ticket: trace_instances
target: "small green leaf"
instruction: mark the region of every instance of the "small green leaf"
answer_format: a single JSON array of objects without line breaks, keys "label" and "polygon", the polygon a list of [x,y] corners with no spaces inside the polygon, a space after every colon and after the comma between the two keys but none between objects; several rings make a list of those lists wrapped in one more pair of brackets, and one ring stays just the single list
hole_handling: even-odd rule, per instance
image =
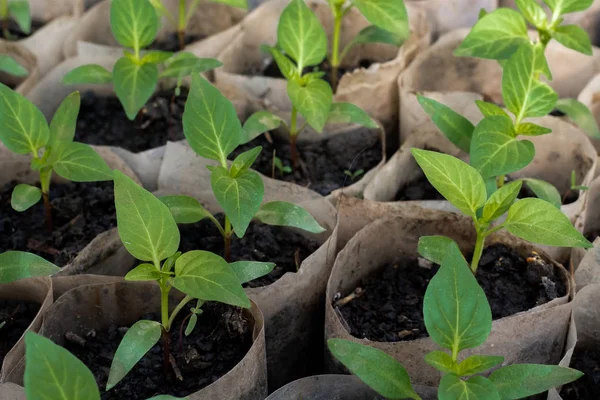
[{"label": "small green leaf", "polygon": [[216,3],[220,3],[247,10],[248,8],[247,0],[209,0]]},{"label": "small green leaf", "polygon": [[165,62],[173,56],[173,53],[171,52],[157,50],[153,50],[144,54],[141,60],[142,65],[146,63],[159,64]]},{"label": "small green leaf", "polygon": [[195,74],[199,74],[219,67],[223,65],[221,61],[211,58],[200,58],[193,53],[185,52],[181,52],[167,60],[165,68],[159,75],[160,78],[172,77],[173,78],[178,78]]},{"label": "small green leaf", "polygon": [[586,31],[577,25],[564,25],[556,28],[552,34],[553,38],[566,47],[589,56],[593,55],[592,47],[590,39]]},{"label": "small green leaf", "polygon": [[186,336],[189,336],[193,331],[197,323],[197,316],[196,314],[192,314],[186,327],[185,332],[184,332]]},{"label": "small green leaf", "polygon": [[516,5],[523,15],[534,27],[538,27],[543,28],[547,22],[547,17],[546,13],[542,7],[538,4],[536,0],[515,0]]},{"label": "small green leaf", "polygon": [[457,374],[460,376],[465,376],[472,375],[478,373],[482,373],[500,364],[504,361],[504,357],[500,356],[473,355],[469,357],[461,362],[458,366],[458,370]]},{"label": "small green leaf", "polygon": [[592,244],[579,233],[573,226],[568,217],[564,214],[552,204],[544,200],[533,198],[527,198],[517,202],[510,208],[505,225],[506,230],[521,238],[534,243],[550,246],[591,248]]},{"label": "small green leaf", "polygon": [[28,332],[25,336],[25,355],[26,363],[24,379],[25,394],[28,399],[85,400],[100,400],[100,393],[93,374],[80,360],[65,349],[50,340],[32,332]]},{"label": "small green leaf", "polygon": [[321,71],[314,71],[316,72],[311,72],[305,73],[299,81],[301,85],[301,86],[305,86],[316,80],[322,80],[322,79],[326,74],[325,72]]},{"label": "small green leaf", "polygon": [[9,283],[20,279],[39,276],[47,276],[52,275],[61,269],[43,258],[34,254],[20,251],[7,251],[0,254],[0,283]]},{"label": "small green leaf", "polygon": [[230,169],[230,174],[233,178],[237,177],[241,173],[246,171],[251,168],[252,165],[262,150],[262,147],[259,146],[244,152],[238,155],[233,162]]},{"label": "small green leaf", "polygon": [[484,117],[495,116],[508,116],[508,114],[500,107],[495,104],[487,102],[480,100],[476,100],[475,102],[477,106],[483,115]]},{"label": "small green leaf", "polygon": [[455,374],[445,374],[440,383],[438,391],[438,399],[441,400],[478,399],[493,400],[501,400],[501,398],[493,383],[489,380],[481,376],[475,376],[465,381]]},{"label": "small green leaf", "polygon": [[[287,87],[287,92],[292,104],[304,117],[310,126],[318,132],[322,132],[329,116],[329,113],[332,107],[332,102],[333,93],[330,85],[325,80],[316,80],[312,81],[305,86],[302,86],[297,82],[293,80],[288,82]],[[303,0],[294,0],[298,2]]]},{"label": "small green leaf", "polygon": [[447,237],[443,236],[420,236],[418,244],[418,251],[421,256],[426,259],[432,262],[437,264],[441,264],[446,254],[446,250],[450,244],[455,242],[453,240]]},{"label": "small green leaf", "polygon": [[547,134],[552,132],[552,130],[548,128],[540,126],[536,124],[528,122],[518,124],[515,128],[515,133],[518,135],[533,136],[537,136]]},{"label": "small green leaf", "polygon": [[262,205],[257,213],[256,212],[255,218],[266,224],[278,226],[285,226],[298,228],[313,233],[319,233],[325,231],[310,213],[303,208],[294,204],[282,201],[272,201]]},{"label": "small green leaf", "polygon": [[141,320],[131,326],[125,334],[115,353],[111,366],[106,388],[106,392],[111,389],[120,382],[159,340],[162,332],[162,328],[161,324],[155,321]]},{"label": "small green leaf", "polygon": [[564,113],[578,126],[591,137],[596,138],[600,138],[600,130],[594,116],[586,105],[575,99],[565,98],[563,99],[559,99],[556,104],[556,109]]},{"label": "small green leaf", "polygon": [[10,56],[5,54],[0,54],[0,71],[7,73],[14,76],[21,77],[25,77],[29,74],[26,68],[20,64],[17,60]]},{"label": "small green leaf", "polygon": [[572,13],[585,10],[589,8],[592,4],[594,0],[543,0],[550,8],[554,12],[559,15],[563,15],[568,13]]},{"label": "small green leaf", "polygon": [[174,287],[186,294],[205,301],[216,301],[232,305],[246,308],[250,308],[250,302],[243,289],[238,277],[224,259],[210,252],[204,251],[190,251],[180,256],[175,263],[175,277],[172,282]]},{"label": "small green leaf", "polygon": [[243,284],[268,274],[274,269],[275,265],[274,263],[265,262],[243,261],[235,262],[229,264],[231,268],[234,273],[238,278],[240,283]]},{"label": "small green leaf", "polygon": [[132,270],[127,273],[124,279],[130,281],[156,281],[163,277],[163,274],[152,264],[145,263],[137,266]]},{"label": "small green leaf", "polygon": [[86,84],[107,84],[112,82],[113,78],[113,73],[98,65],[90,64],[77,67],[67,73],[62,79],[62,83],[67,85]]},{"label": "small green leaf", "polygon": [[549,183],[542,180],[530,178],[525,178],[527,179],[522,179],[530,190],[539,198],[553,204],[556,208],[560,209],[562,202],[561,196],[555,186]]},{"label": "small green leaf", "polygon": [[72,142],[62,148],[60,152],[56,156],[56,160],[53,165],[55,171],[58,175],[75,182],[90,182],[112,180],[113,174],[111,169],[100,155],[90,146],[84,143]]},{"label": "small green leaf", "polygon": [[487,201],[483,210],[483,219],[486,221],[491,222],[495,220],[506,213],[516,199],[522,186],[522,181],[516,181],[505,185],[492,194]]},{"label": "small green leaf", "polygon": [[296,66],[286,55],[281,52],[278,48],[266,45],[262,45],[261,49],[271,54],[277,65],[280,71],[286,80],[290,80],[294,78],[298,73]]},{"label": "small green leaf", "polygon": [[[397,46],[399,47],[408,37],[404,35],[391,32],[380,28],[374,25],[369,25],[358,33],[349,44],[345,47],[340,56],[340,59],[344,59],[346,54],[355,46],[361,44],[382,43]],[[410,33],[407,30],[406,33]]]},{"label": "small green leaf", "polygon": [[196,223],[212,215],[208,210],[206,210],[198,200],[190,196],[178,195],[172,196],[163,196],[159,198],[168,208],[177,224],[191,224]]},{"label": "small green leaf", "polygon": [[159,20],[155,8],[146,0],[112,0],[110,12],[110,22],[113,35],[118,42],[124,47],[138,50],[148,46],[154,41],[159,27]]},{"label": "small green leaf", "polygon": [[158,67],[154,64],[138,64],[124,57],[118,60],[115,65],[113,71],[113,83],[115,92],[124,108],[129,119],[134,120],[138,113],[150,98],[154,92],[158,82]]},{"label": "small green leaf", "polygon": [[486,191],[484,182],[480,174],[472,167],[457,158],[445,154],[414,148],[411,151],[417,162],[422,169],[430,183],[451,203],[461,211],[467,215],[474,217],[478,209],[482,207],[486,200]]},{"label": "small green leaf", "polygon": [[424,358],[427,363],[438,370],[445,373],[451,373],[455,372],[456,367],[456,363],[448,353],[441,351],[433,351],[427,354],[426,354]]},{"label": "small green leaf", "polygon": [[11,198],[11,207],[18,212],[22,212],[28,209],[34,205],[38,203],[42,196],[42,191],[37,187],[26,184],[18,184],[13,190]]},{"label": "small green leaf", "polygon": [[368,113],[361,108],[351,103],[340,102],[338,103],[333,103],[329,113],[327,123],[335,123],[356,124],[374,129],[379,127],[378,123],[370,117]]},{"label": "small green leaf", "polygon": [[15,21],[19,27],[25,34],[29,34],[31,31],[31,18],[29,2],[28,0],[13,0],[8,2],[8,6],[9,12],[12,17]]},{"label": "small green leaf", "polygon": [[382,29],[403,37],[408,37],[409,33],[408,15],[404,0],[352,0],[352,2],[370,23]]},{"label": "small green leaf", "polygon": [[434,123],[452,143],[462,150],[468,153],[470,148],[471,139],[475,128],[471,122],[450,108],[432,99],[419,95],[417,97],[420,104],[423,109],[431,118]]},{"label": "small green leaf", "polygon": [[525,398],[571,382],[576,380],[583,376],[583,373],[574,369],[550,365],[526,364],[517,364],[503,367],[492,373],[489,378],[494,384],[500,395],[502,400],[508,400]]},{"label": "small green leaf", "polygon": [[270,112],[262,110],[251,115],[246,121],[243,126],[244,139],[242,144],[249,142],[262,134],[278,128],[283,122],[282,118]]},{"label": "small green leaf", "polygon": [[381,350],[347,340],[339,339],[329,339],[327,342],[329,350],[341,363],[366,384],[381,395],[387,398],[394,399],[420,399],[412,387],[409,376],[405,368],[395,359]]},{"label": "small green leaf", "polygon": [[53,156],[60,154],[65,147],[72,142],[75,134],[77,119],[80,108],[80,96],[79,92],[73,92],[63,100],[54,115],[49,127],[50,131],[50,136],[45,148],[51,150],[52,162],[57,159]]}]

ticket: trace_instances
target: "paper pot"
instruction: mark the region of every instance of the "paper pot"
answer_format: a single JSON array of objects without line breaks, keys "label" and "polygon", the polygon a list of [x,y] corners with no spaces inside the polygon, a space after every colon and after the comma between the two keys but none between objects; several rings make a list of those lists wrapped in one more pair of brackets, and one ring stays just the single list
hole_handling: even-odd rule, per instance
[{"label": "paper pot", "polygon": [[[600,199],[600,178],[595,178],[588,186],[589,188],[586,192],[587,199],[585,208],[575,223],[575,227],[592,241],[600,230],[600,210],[598,206]],[[583,249],[579,249],[575,248],[571,250],[571,263],[573,268],[577,269],[582,259],[587,252]]]},{"label": "paper pot", "polygon": [[[592,113],[596,121],[596,123],[600,123],[600,74],[597,74],[592,78],[577,97],[577,99],[588,107]],[[591,140],[597,151],[600,150],[600,138],[596,138],[592,137]]]},{"label": "paper pot", "polygon": [[[148,313],[157,313],[160,308],[160,292],[157,285],[149,283],[133,282],[112,283],[82,286],[69,291],[56,301],[46,314],[42,329],[43,335],[60,345],[65,344],[65,333],[71,332],[83,337],[91,330],[103,330],[114,324],[121,326],[130,326]],[[226,374],[210,385],[186,397],[190,400],[232,398],[246,400],[263,400],[267,393],[265,350],[264,323],[262,313],[253,302],[252,308],[243,312],[252,329],[253,344],[242,360]],[[174,305],[185,296],[177,291],[172,291],[170,304]]]},{"label": "paper pot", "polygon": [[0,400],[26,400],[24,388],[18,385],[11,383],[0,384]]},{"label": "paper pot", "polygon": [[[430,351],[438,350],[438,346],[428,338],[399,342],[379,342],[353,337],[349,332],[339,313],[331,304],[337,293],[343,296],[353,291],[361,280],[384,265],[406,257],[416,257],[418,238],[425,235],[443,235],[453,238],[465,254],[472,250],[475,242],[475,233],[470,220],[456,214],[424,209],[417,207],[395,206],[350,199],[340,204],[338,229],[348,237],[362,223],[369,223],[351,238],[337,256],[327,286],[325,332],[326,339],[341,338],[373,346],[382,350],[399,360],[407,369],[413,383],[434,386],[439,382],[440,375],[424,361],[423,356]],[[542,258],[553,265],[555,275],[562,278],[567,288],[567,295],[526,311],[494,321],[491,333],[485,344],[476,349],[465,351],[464,356],[475,354],[500,355],[505,357],[504,365],[519,363],[537,363],[556,364],[560,359],[567,332],[570,309],[568,301],[571,291],[567,273],[561,265],[551,260],[543,251],[536,249]],[[489,236],[486,244],[503,243],[524,256],[534,250],[533,246],[505,232]],[[342,372],[340,365],[327,353],[325,365],[328,373]],[[345,223],[350,213],[353,221]],[[526,331],[520,328],[527,325]]]}]

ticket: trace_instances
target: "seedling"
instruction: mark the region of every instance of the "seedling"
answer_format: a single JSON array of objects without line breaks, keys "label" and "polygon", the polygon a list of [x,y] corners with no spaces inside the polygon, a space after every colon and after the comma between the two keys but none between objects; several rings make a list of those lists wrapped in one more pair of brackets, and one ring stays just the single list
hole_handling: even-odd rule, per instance
[{"label": "seedling", "polygon": [[292,170],[290,166],[286,165],[284,167],[282,160],[278,157],[276,155],[276,150],[273,151],[272,172],[272,178],[275,179],[275,169],[277,168],[278,171],[281,176],[292,173]]},{"label": "seedling", "polygon": [[230,249],[231,239],[234,233],[239,238],[243,237],[252,219],[271,225],[296,227],[314,233],[324,232],[324,228],[304,209],[293,204],[281,201],[273,201],[262,204],[264,196],[264,184],[261,176],[250,168],[262,149],[257,147],[238,155],[229,166],[226,158],[244,141],[244,134],[233,104],[205,79],[197,75],[192,78],[191,88],[183,117],[184,133],[191,148],[200,156],[220,163],[208,167],[211,172],[211,188],[218,203],[224,210],[225,218],[224,226],[194,198],[187,196],[169,196],[161,198],[173,214],[177,223],[195,223],[205,218],[210,219],[218,229],[224,239],[224,257],[229,262],[231,258]]},{"label": "seedling", "polygon": [[[174,54],[168,52],[153,50],[148,51],[142,54],[142,49],[146,48],[152,44],[156,37],[159,25],[159,19],[155,10],[148,0],[112,0],[110,14],[111,29],[114,37],[125,49],[124,56],[118,59],[111,72],[99,65],[94,64],[84,65],[76,68],[65,75],[62,82],[69,85],[76,84],[105,84],[112,83],[116,94],[130,120],[135,118],[153,94],[160,78],[177,78],[176,94],[178,93],[183,78],[193,73],[201,73],[223,65],[218,60],[197,58],[194,54],[185,52]],[[159,66],[165,67],[159,72]]]},{"label": "seedling", "polygon": [[360,169],[353,172],[350,170],[345,170],[344,173],[346,176],[350,177],[351,181],[353,182],[359,177],[364,174],[364,170],[362,169]]},{"label": "seedling", "polygon": [[31,169],[39,172],[41,188],[27,184],[18,184],[12,192],[11,205],[17,211],[22,212],[34,205],[43,197],[48,228],[52,231],[52,217],[50,199],[50,184],[53,172],[64,178],[76,182],[90,182],[112,180],[112,171],[101,157],[89,145],[73,141],[80,104],[79,92],[72,93],[62,102],[49,125],[40,110],[23,96],[0,84],[0,141],[11,151],[18,154],[32,154]]},{"label": "seedling", "polygon": [[571,175],[571,190],[574,191],[584,191],[589,190],[589,187],[581,185],[578,185],[576,179],[576,174],[574,170],[572,170]]},{"label": "seedling", "polygon": [[[490,307],[485,295],[473,275],[467,269],[467,265],[456,243],[452,242],[440,250],[444,256],[440,269],[429,283],[424,297],[423,310],[425,325],[432,341],[445,350],[433,351],[425,355],[425,361],[443,374],[438,389],[438,398],[446,400],[493,400],[526,398],[573,381],[581,377],[583,373],[574,369],[551,365],[521,364],[502,366],[496,369],[487,377],[480,375],[504,363],[504,356],[475,355],[459,360],[460,351],[477,347],[485,343],[492,329],[492,316]],[[347,340],[329,339],[328,346],[333,355],[354,374],[383,397],[390,399],[422,399],[412,387],[408,373],[398,361],[381,350]]]},{"label": "seedling", "polygon": [[31,20],[29,2],[28,0],[0,0],[0,19],[2,26],[3,37],[11,40],[12,36],[9,31],[9,22],[11,19],[15,21],[23,33],[28,34],[31,32]]},{"label": "seedling", "polygon": [[0,71],[17,77],[26,77],[28,74],[28,72],[23,65],[22,65],[14,58],[8,55],[0,55]]}]

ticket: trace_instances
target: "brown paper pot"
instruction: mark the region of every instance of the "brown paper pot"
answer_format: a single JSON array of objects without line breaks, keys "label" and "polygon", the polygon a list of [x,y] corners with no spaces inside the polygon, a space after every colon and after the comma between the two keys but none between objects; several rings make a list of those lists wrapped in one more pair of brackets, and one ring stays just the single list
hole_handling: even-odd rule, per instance
[{"label": "brown paper pot", "polygon": [[[399,208],[388,217],[375,220],[357,233],[338,254],[327,285],[325,333],[326,338],[341,338],[373,346],[382,350],[399,360],[407,369],[414,383],[433,386],[439,382],[440,375],[423,360],[425,354],[439,347],[428,338],[402,342],[379,342],[355,338],[350,334],[331,302],[338,292],[343,296],[353,291],[361,280],[382,266],[404,257],[416,257],[418,238],[424,235],[444,235],[453,238],[465,253],[471,251],[475,242],[475,233],[469,220],[456,214],[424,209],[403,210]],[[555,273],[564,278],[568,294],[527,311],[494,321],[491,334],[485,344],[476,349],[465,352],[465,356],[476,354],[504,355],[506,365],[517,363],[537,363],[556,364],[560,359],[567,331],[570,308],[568,301],[571,290],[567,273],[561,265],[553,261],[539,249],[540,256],[553,264]],[[530,254],[533,246],[504,232],[490,236],[487,245],[501,242],[523,255]],[[330,355],[326,355],[326,372],[331,373],[341,372],[341,367]],[[377,213],[375,209],[363,220],[372,218]],[[356,219],[360,219],[357,209],[351,209]],[[346,216],[341,214],[340,219]]]},{"label": "brown paper pot", "polygon": [[24,388],[18,385],[11,383],[0,384],[0,400],[26,400]]},{"label": "brown paper pot", "polygon": [[53,301],[52,283],[49,277],[41,277],[39,278],[31,278],[0,285],[0,299],[6,300],[7,299],[38,303],[41,307],[38,313],[28,328],[14,346],[6,355],[2,363],[0,374],[0,382],[10,382],[18,384],[22,384],[22,377],[24,370],[24,363],[25,349],[24,336],[27,331],[38,332],[42,324],[42,316],[51,305]]},{"label": "brown paper pot", "polygon": [[[394,83],[398,75],[412,60],[419,51],[428,46],[430,39],[430,30],[423,10],[413,7],[409,2],[408,7],[412,36],[400,49],[389,45],[363,45],[355,47],[345,59],[342,68],[355,68],[359,61],[365,59],[376,62],[367,69],[359,68],[344,75],[340,81],[334,100],[351,102],[363,108],[372,116],[382,122],[387,129],[396,129],[397,113],[397,89]],[[259,49],[262,44],[276,45],[277,37],[277,28],[279,16],[290,0],[275,0],[265,2],[243,20],[236,35],[217,57],[225,64],[215,72],[216,83],[226,82],[244,88],[254,97],[262,98],[267,106],[286,111],[291,111],[291,104],[286,92],[286,82],[282,79],[259,76],[273,60]],[[342,28],[341,49],[363,28],[369,23],[353,8],[344,19]],[[333,22],[329,6],[325,1],[309,0],[309,4],[331,37],[333,29]]]},{"label": "brown paper pot", "polygon": [[[592,113],[597,123],[600,123],[600,74],[597,74],[592,78],[577,97],[577,99],[588,107]],[[596,138],[590,138],[595,147],[597,151],[600,150],[600,139]]]},{"label": "brown paper pot", "polygon": [[595,247],[585,250],[587,251],[573,251],[572,256],[572,262],[575,270],[574,277],[576,287],[576,291],[580,291],[584,287],[588,285],[600,284],[600,239],[596,238],[593,243]]},{"label": "brown paper pot", "polygon": [[[587,198],[585,208],[575,223],[575,227],[587,237],[591,240],[594,240],[600,232],[600,209],[598,205],[600,202],[600,178],[596,178],[588,185],[589,189],[586,194]],[[574,269],[578,269],[586,252],[584,249],[571,249],[571,264]]]},{"label": "brown paper pot", "polygon": [[[66,332],[72,332],[83,337],[91,330],[103,330],[114,324],[121,326],[128,326],[142,318],[144,314],[157,312],[160,308],[160,293],[157,285],[137,282],[122,282],[83,286],[71,290],[62,296],[46,314],[42,329],[43,335],[60,345],[64,345]],[[224,376],[205,388],[188,396],[190,400],[231,398],[247,400],[263,400],[267,393],[264,326],[262,313],[256,304],[252,304],[252,309],[243,311],[253,328],[253,345],[242,360]],[[172,306],[185,295],[179,292],[172,291]]]}]

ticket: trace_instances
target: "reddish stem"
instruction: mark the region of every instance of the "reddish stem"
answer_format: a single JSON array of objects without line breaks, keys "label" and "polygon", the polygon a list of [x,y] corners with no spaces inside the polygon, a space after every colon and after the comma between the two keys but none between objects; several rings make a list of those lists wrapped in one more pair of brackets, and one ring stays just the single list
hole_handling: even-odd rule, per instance
[{"label": "reddish stem", "polygon": [[52,210],[52,209],[49,197],[49,193],[45,192],[42,193],[45,211],[46,225],[49,233],[52,233],[53,229]]},{"label": "reddish stem", "polygon": [[226,235],[224,238],[224,258],[227,263],[231,262],[231,236]]},{"label": "reddish stem", "polygon": [[185,31],[181,30],[178,30],[177,34],[178,36],[179,46],[180,50],[183,50],[185,47]]},{"label": "reddish stem", "polygon": [[161,337],[162,337],[163,346],[164,368],[165,376],[167,377],[169,376],[170,366],[170,337],[168,332],[163,328]]},{"label": "reddish stem", "polygon": [[294,169],[296,169],[298,165],[298,158],[297,143],[296,145],[297,136],[293,134],[290,138],[290,146],[291,158],[292,164]]}]

